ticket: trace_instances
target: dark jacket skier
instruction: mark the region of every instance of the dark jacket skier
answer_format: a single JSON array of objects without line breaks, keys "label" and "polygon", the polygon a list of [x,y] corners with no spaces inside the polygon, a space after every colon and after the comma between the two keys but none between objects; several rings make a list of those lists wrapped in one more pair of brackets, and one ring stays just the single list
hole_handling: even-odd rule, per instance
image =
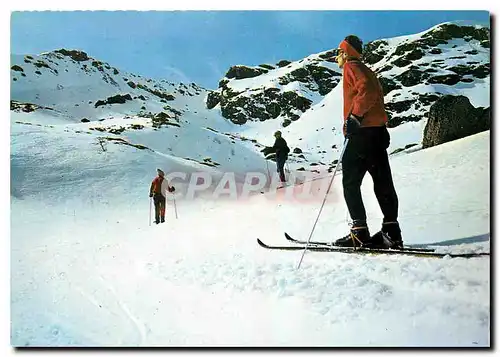
[{"label": "dark jacket skier", "polygon": [[[383,248],[403,248],[403,243],[398,220],[398,199],[393,182],[387,151],[389,146],[390,138],[386,125],[387,117],[384,106],[384,97],[382,88],[374,72],[369,69],[360,59],[362,52],[362,42],[357,36],[349,35],[339,44],[337,60],[339,67],[343,69],[344,125],[344,134],[349,140],[342,159],[342,180],[345,200],[353,223],[350,233],[345,237],[337,240],[334,244],[342,246],[359,246]],[[374,191],[384,217],[381,230],[371,238],[366,221],[366,214],[361,195],[361,186],[363,178],[367,171],[372,176]]]},{"label": "dark jacket skier", "polygon": [[270,153],[275,153],[276,155],[277,171],[280,177],[280,181],[284,183],[286,180],[284,170],[284,166],[288,157],[290,150],[285,139],[280,135],[282,135],[281,131],[275,131],[274,135],[276,139],[274,145],[271,147],[267,147],[264,149],[264,153],[267,157]]}]

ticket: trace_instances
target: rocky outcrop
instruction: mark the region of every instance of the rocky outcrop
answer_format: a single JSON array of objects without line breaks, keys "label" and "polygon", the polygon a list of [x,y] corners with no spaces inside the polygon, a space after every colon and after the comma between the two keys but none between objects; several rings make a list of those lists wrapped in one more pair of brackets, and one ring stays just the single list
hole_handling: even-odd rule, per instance
[{"label": "rocky outcrop", "polygon": [[11,68],[11,70],[22,72],[24,72],[24,69],[21,67],[17,65],[13,65]]},{"label": "rocky outcrop", "polygon": [[281,68],[281,67],[285,67],[290,64],[291,64],[291,61],[286,60],[282,60],[278,62],[277,65],[277,66]]},{"label": "rocky outcrop", "polygon": [[[206,108],[211,109],[220,104],[221,114],[226,118],[237,124],[245,124],[248,120],[261,121],[283,117],[282,126],[286,126],[298,119],[303,112],[310,108],[312,101],[303,96],[300,91],[291,91],[280,88],[251,88],[247,91],[239,92],[232,89],[230,85],[231,81],[254,77],[271,70],[271,65],[267,68],[254,68],[243,66],[233,66],[219,83],[219,89],[208,94],[206,100]],[[306,89],[324,95],[328,94],[340,81],[341,74],[327,67],[321,65],[322,60],[318,59],[317,61],[300,66],[277,78],[279,85],[284,86],[297,81]],[[326,52],[321,54],[320,58],[325,59],[331,58],[334,52]],[[285,64],[280,61],[277,66]]]},{"label": "rocky outcrop", "polygon": [[240,65],[236,65],[238,66],[232,66],[228,71],[225,76],[226,78],[230,79],[234,78],[237,79],[241,79],[252,78],[260,75],[263,73],[267,73],[268,71],[267,69],[256,67],[252,67]]},{"label": "rocky outcrop", "polygon": [[20,101],[15,100],[11,100],[10,103],[10,109],[11,111],[28,113],[33,112],[39,109],[54,110],[51,108],[42,106],[32,103],[18,102]]},{"label": "rocky outcrop", "polygon": [[430,108],[428,121],[424,131],[424,135],[422,145],[424,149],[430,147],[478,133],[482,131],[489,130],[491,126],[490,108],[474,108],[467,97],[463,96],[458,96],[446,95],[435,102]]},{"label": "rocky outcrop", "polygon": [[207,109],[212,109],[219,103],[221,98],[221,94],[220,93],[216,91],[213,91],[208,93],[206,101]]},{"label": "rocky outcrop", "polygon": [[[476,26],[460,26],[449,23],[438,26],[418,36],[412,36],[399,41],[377,40],[368,43],[364,46],[362,60],[377,73],[385,98],[386,109],[389,117],[388,127],[394,127],[409,121],[418,121],[428,117],[429,107],[443,95],[451,91],[446,88],[462,84],[473,85],[478,81],[490,76],[490,68],[489,57],[484,56],[484,48],[489,48],[489,28]],[[233,66],[219,83],[219,89],[208,94],[205,105],[210,109],[219,105],[223,116],[235,123],[242,124],[250,120],[262,121],[277,118],[283,119],[282,126],[288,126],[312,105],[306,97],[306,92],[315,92],[321,96],[327,95],[341,81],[341,73],[325,62],[335,62],[336,48],[295,62],[284,60],[279,61],[274,69],[272,65],[261,65],[257,67]],[[261,87],[247,88],[240,86],[233,86],[239,90],[231,89],[231,83],[236,80],[255,77],[267,72],[270,79],[270,88]],[[290,99],[291,93],[286,94],[285,86],[294,88],[294,98]],[[272,77],[273,71],[281,75]],[[430,91],[422,85],[432,87]],[[451,92],[461,91],[453,89]]]},{"label": "rocky outcrop", "polygon": [[109,104],[123,104],[127,101],[132,100],[132,98],[130,94],[120,95],[122,94],[117,94],[117,95],[109,97],[105,100],[98,100],[95,104],[94,106],[95,108]]},{"label": "rocky outcrop", "polygon": [[60,50],[53,51],[69,57],[78,62],[85,61],[89,60],[90,59],[86,53],[82,51],[74,50],[58,49]]},{"label": "rocky outcrop", "polygon": [[[485,61],[479,50],[489,43],[489,29],[484,27],[466,26],[460,26],[453,24],[443,24],[413,40],[408,39],[391,48],[385,40],[379,40],[368,43],[364,48],[364,61],[373,67],[379,78],[386,98],[386,108],[390,118],[387,126],[394,127],[409,121],[418,121],[427,117],[431,105],[448,91],[443,86],[453,86],[463,83],[472,83],[490,76],[490,63]],[[448,46],[460,55],[446,55],[449,51],[443,51],[444,47],[449,41],[462,38],[464,42],[461,46],[459,42]],[[422,94],[421,91],[411,89],[422,84],[435,87],[436,93]],[[397,98],[401,93],[405,97],[404,104]]]}]

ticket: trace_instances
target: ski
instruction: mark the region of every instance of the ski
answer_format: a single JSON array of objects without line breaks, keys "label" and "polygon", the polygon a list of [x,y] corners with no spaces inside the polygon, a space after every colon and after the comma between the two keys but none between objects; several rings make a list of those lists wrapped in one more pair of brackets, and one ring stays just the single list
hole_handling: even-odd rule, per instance
[{"label": "ski", "polygon": [[[471,258],[490,255],[490,253],[462,253],[458,254],[446,253],[424,252],[408,250],[386,249],[351,248],[347,247],[323,246],[313,246],[309,245],[306,250],[314,252],[329,252],[355,254],[375,254],[404,255],[420,257],[426,257],[441,258],[445,257],[458,258]],[[273,250],[278,250],[297,251],[306,249],[305,245],[285,246],[274,246],[266,244],[257,238],[257,242],[262,248]]]},{"label": "ski", "polygon": [[[410,251],[425,252],[434,252],[435,250],[436,249],[428,248],[418,248],[409,246],[405,246],[403,250],[407,251],[412,250]],[[309,245],[319,246],[336,247],[333,243],[323,242],[313,241],[309,241]],[[286,239],[291,242],[299,244],[307,244],[307,242],[305,241],[295,239],[285,232],[284,234]]]}]

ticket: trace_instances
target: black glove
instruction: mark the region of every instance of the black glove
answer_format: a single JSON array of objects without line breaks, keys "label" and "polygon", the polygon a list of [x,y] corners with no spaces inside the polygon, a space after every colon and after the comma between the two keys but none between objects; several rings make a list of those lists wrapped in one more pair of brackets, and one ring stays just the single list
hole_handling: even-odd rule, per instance
[{"label": "black glove", "polygon": [[153,196],[152,192],[151,194],[150,192],[149,197],[152,198]]},{"label": "black glove", "polygon": [[351,113],[347,119],[345,123],[346,136],[349,137],[356,134],[359,130],[361,124],[362,118],[355,115]]},{"label": "black glove", "polygon": [[172,193],[173,192],[175,191],[175,187],[171,186],[170,186],[168,190],[168,191]]}]

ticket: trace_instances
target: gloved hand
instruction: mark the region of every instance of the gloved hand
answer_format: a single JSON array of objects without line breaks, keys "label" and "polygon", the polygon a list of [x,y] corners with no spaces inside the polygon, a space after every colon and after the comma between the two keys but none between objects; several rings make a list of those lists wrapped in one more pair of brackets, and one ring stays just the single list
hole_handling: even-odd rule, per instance
[{"label": "gloved hand", "polygon": [[153,194],[150,193],[149,196],[151,199],[153,196]]},{"label": "gloved hand", "polygon": [[175,192],[175,187],[174,186],[170,186],[168,189],[168,191],[172,193],[173,192]]},{"label": "gloved hand", "polygon": [[344,125],[345,125],[346,136],[349,137],[356,134],[359,130],[361,124],[362,118],[355,115],[351,113],[347,119]]}]

